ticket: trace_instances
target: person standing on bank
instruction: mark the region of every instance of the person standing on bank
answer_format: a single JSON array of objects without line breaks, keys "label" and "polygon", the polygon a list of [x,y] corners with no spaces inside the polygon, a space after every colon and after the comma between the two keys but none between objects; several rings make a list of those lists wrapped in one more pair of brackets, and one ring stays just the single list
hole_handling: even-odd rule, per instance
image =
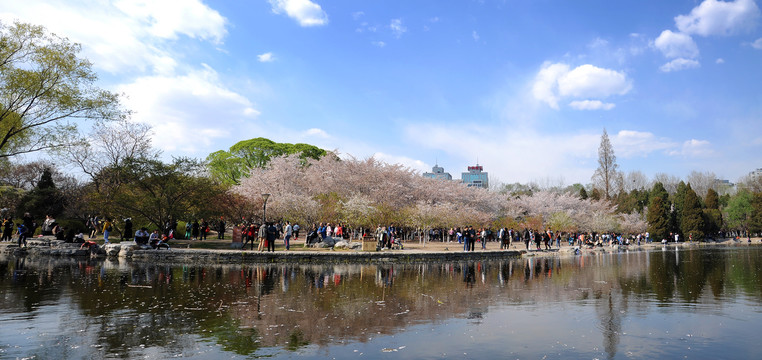
[{"label": "person standing on bank", "polygon": [[268,252],[274,252],[275,250],[275,241],[277,237],[278,231],[276,227],[271,223],[270,224],[267,229],[267,242]]},{"label": "person standing on bank", "polygon": [[112,226],[111,219],[107,217],[104,222],[103,224],[104,244],[109,244],[109,235],[112,230]]},{"label": "person standing on bank", "polygon": [[293,233],[293,229],[292,226],[290,222],[286,222],[287,225],[284,231],[285,231],[284,242],[286,251],[287,249],[288,251],[290,247],[289,244]]},{"label": "person standing on bank", "polygon": [[224,235],[226,226],[226,224],[223,217],[220,217],[220,218],[217,229],[218,235],[218,239],[224,239]]}]

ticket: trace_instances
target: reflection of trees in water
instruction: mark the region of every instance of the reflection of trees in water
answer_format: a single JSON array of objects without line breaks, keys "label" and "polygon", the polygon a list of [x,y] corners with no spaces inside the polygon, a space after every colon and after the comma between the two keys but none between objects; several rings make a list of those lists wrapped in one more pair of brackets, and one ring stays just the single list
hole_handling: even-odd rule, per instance
[{"label": "reflection of trees in water", "polygon": [[[89,320],[72,328],[86,327],[82,336],[92,336],[93,342],[102,345],[100,352],[123,357],[140,352],[141,346],[163,348],[169,354],[180,354],[194,349],[193,335],[215,342],[227,351],[249,355],[266,346],[277,346],[292,352],[308,344],[324,345],[340,341],[366,341],[384,334],[393,334],[415,324],[441,321],[453,317],[480,319],[487,317],[490,307],[499,304],[551,303],[587,299],[594,302],[600,325],[603,347],[610,358],[615,356],[624,319],[630,310],[628,305],[639,306],[642,302],[630,298],[654,298],[670,307],[676,297],[688,302],[703,301],[721,301],[725,294],[743,291],[760,300],[762,291],[756,277],[762,268],[759,252],[745,251],[728,255],[717,251],[681,251],[678,258],[674,251],[603,254],[565,258],[530,258],[485,262],[473,261],[404,265],[309,265],[177,266],[61,260],[57,262],[28,258],[25,264],[17,264],[16,259],[0,259],[0,284],[7,300],[0,305],[4,311],[30,313],[41,304],[64,300]],[[23,277],[12,276],[19,270],[26,270]]]}]

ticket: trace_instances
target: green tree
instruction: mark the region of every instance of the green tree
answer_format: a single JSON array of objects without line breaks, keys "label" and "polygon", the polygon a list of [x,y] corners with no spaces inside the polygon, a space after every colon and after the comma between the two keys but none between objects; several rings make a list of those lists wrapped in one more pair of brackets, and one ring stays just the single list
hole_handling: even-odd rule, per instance
[{"label": "green tree", "polygon": [[718,194],[714,189],[710,188],[709,188],[706,195],[705,200],[705,204],[707,209],[719,209],[719,198]]},{"label": "green tree", "polygon": [[752,205],[752,194],[746,189],[742,188],[734,195],[730,199],[727,206],[725,208],[726,213],[727,225],[730,230],[735,230],[748,231],[753,208]]},{"label": "green tree", "polygon": [[252,168],[265,168],[273,157],[294,154],[298,154],[303,160],[312,159],[318,159],[326,155],[326,151],[315,146],[301,143],[295,144],[279,143],[260,137],[241,141],[235,144],[227,151],[221,150],[210,154],[207,158],[208,167],[212,176],[221,182],[228,185],[237,185],[242,177],[247,177]]},{"label": "green tree", "polygon": [[588,198],[588,195],[584,187],[581,187],[579,191],[579,195],[580,199],[585,200],[589,199]]},{"label": "green tree", "polygon": [[683,199],[683,206],[681,216],[681,230],[687,241],[691,236],[693,240],[702,240],[704,237],[704,233],[705,225],[700,200],[696,193],[692,189],[689,184],[685,191],[685,195]]},{"label": "green tree", "polygon": [[10,26],[0,23],[0,158],[65,146],[77,139],[75,120],[81,119],[100,120],[109,120],[122,117],[125,113],[119,105],[119,95],[95,87],[97,78],[89,61],[79,57],[80,46],[58,36],[47,33],[43,27],[17,22]]},{"label": "green tree", "polygon": [[750,225],[750,231],[757,233],[762,232],[762,192],[757,192],[752,195],[752,199],[751,204],[752,208],[749,225]]},{"label": "green tree", "polygon": [[125,180],[114,194],[111,201],[114,210],[137,217],[140,222],[151,223],[158,227],[162,227],[165,223],[184,219],[198,217],[210,218],[217,215],[216,209],[208,208],[211,203],[225,191],[224,187],[216,184],[212,179],[201,175],[203,171],[203,164],[195,160],[180,158],[168,164],[155,159],[127,159],[124,163],[121,177]]},{"label": "green tree", "polygon": [[671,214],[671,231],[676,232],[681,232],[682,226],[681,227],[683,205],[686,194],[688,189],[688,185],[684,182],[680,181],[677,186],[677,191],[673,198],[674,209]]},{"label": "green tree", "polygon": [[660,182],[656,182],[651,191],[650,199],[647,216],[648,228],[651,237],[658,240],[662,239],[666,239],[669,233],[670,223],[670,203],[668,199],[668,194],[666,190]]},{"label": "green tree", "polygon": [[45,168],[36,187],[23,196],[20,202],[18,210],[19,215],[28,212],[33,216],[40,217],[47,215],[51,215],[55,217],[62,213],[65,205],[63,200],[64,198],[60,191],[56,187],[50,170]]}]

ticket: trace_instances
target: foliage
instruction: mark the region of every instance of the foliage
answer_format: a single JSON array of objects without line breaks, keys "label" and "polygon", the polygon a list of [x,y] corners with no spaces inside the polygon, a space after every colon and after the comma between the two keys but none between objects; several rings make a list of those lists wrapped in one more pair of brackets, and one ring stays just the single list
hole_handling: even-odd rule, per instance
[{"label": "foliage", "polygon": [[62,213],[65,205],[63,200],[63,196],[53,181],[50,169],[45,169],[41,175],[40,180],[35,188],[30,191],[23,196],[18,207],[18,215],[20,216],[26,212],[30,213],[34,217],[43,217],[46,215],[51,215],[55,217]]},{"label": "foliage", "polygon": [[598,151],[598,162],[599,166],[596,170],[592,178],[593,183],[596,187],[602,189],[605,199],[609,199],[615,192],[615,183],[621,175],[618,171],[618,165],[616,162],[616,157],[605,128],[604,128]]},{"label": "foliage", "polygon": [[658,240],[667,238],[670,228],[670,204],[668,198],[668,194],[666,190],[660,182],[656,182],[651,191],[650,200],[648,208],[647,220],[648,224],[648,231],[651,237]]},{"label": "foliage", "polygon": [[683,202],[680,225],[680,229],[686,240],[690,237],[694,240],[702,240],[704,236],[705,225],[703,215],[700,199],[690,185],[688,185]]},{"label": "foliage", "polygon": [[168,222],[201,217],[211,218],[219,215],[219,210],[208,207],[216,197],[225,192],[225,188],[217,184],[209,178],[199,175],[204,167],[200,162],[189,159],[174,159],[172,163],[166,164],[156,159],[126,159],[120,171],[125,181],[115,191],[112,198],[113,210],[127,216],[134,216],[138,218],[135,222],[139,224],[143,220],[160,228]]},{"label": "foliage", "polygon": [[762,232],[762,192],[757,192],[752,195],[752,199],[751,203],[752,209],[749,223],[750,231],[758,233]]},{"label": "foliage", "polygon": [[125,115],[119,104],[118,95],[100,89],[95,86],[97,78],[89,61],[78,57],[80,46],[65,39],[49,33],[42,27],[17,22],[10,26],[0,23],[0,158],[47,149],[58,148],[76,142],[76,119],[105,120],[117,119]]},{"label": "foliage", "polygon": [[707,191],[705,198],[705,204],[707,209],[719,209],[719,199],[717,191],[711,188],[710,187]]},{"label": "foliage", "polygon": [[703,218],[705,227],[704,230],[705,234],[709,237],[713,237],[722,229],[723,221],[721,210],[708,208],[703,210]]},{"label": "foliage", "polygon": [[588,199],[588,195],[587,192],[583,186],[579,191],[579,196],[581,200],[586,200]]},{"label": "foliage", "polygon": [[308,158],[316,160],[326,155],[326,151],[315,146],[301,143],[294,144],[284,143],[277,143],[271,140],[262,137],[241,141],[235,144],[227,151],[222,150],[214,152],[207,157],[208,167],[212,176],[227,185],[239,185],[241,179],[247,177],[254,168],[264,168],[268,165],[272,158],[296,153],[305,164]]},{"label": "foliage", "polygon": [[727,220],[726,224],[730,230],[749,230],[749,221],[751,217],[753,208],[751,203],[752,201],[752,193],[743,188],[730,198],[728,205],[724,208],[726,215],[725,217]]}]

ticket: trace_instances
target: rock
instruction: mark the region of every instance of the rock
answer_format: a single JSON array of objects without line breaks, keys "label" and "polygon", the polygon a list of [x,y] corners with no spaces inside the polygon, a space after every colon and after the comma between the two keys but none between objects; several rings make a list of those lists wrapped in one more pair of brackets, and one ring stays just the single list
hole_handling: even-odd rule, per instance
[{"label": "rock", "polygon": [[362,243],[358,242],[350,242],[349,245],[349,249],[356,250],[361,250],[362,248]]},{"label": "rock", "polygon": [[349,243],[347,241],[341,240],[339,241],[338,241],[334,244],[334,248],[345,249],[346,249],[349,247]]},{"label": "rock", "polygon": [[107,256],[118,256],[121,249],[121,244],[105,244],[103,247]]}]

